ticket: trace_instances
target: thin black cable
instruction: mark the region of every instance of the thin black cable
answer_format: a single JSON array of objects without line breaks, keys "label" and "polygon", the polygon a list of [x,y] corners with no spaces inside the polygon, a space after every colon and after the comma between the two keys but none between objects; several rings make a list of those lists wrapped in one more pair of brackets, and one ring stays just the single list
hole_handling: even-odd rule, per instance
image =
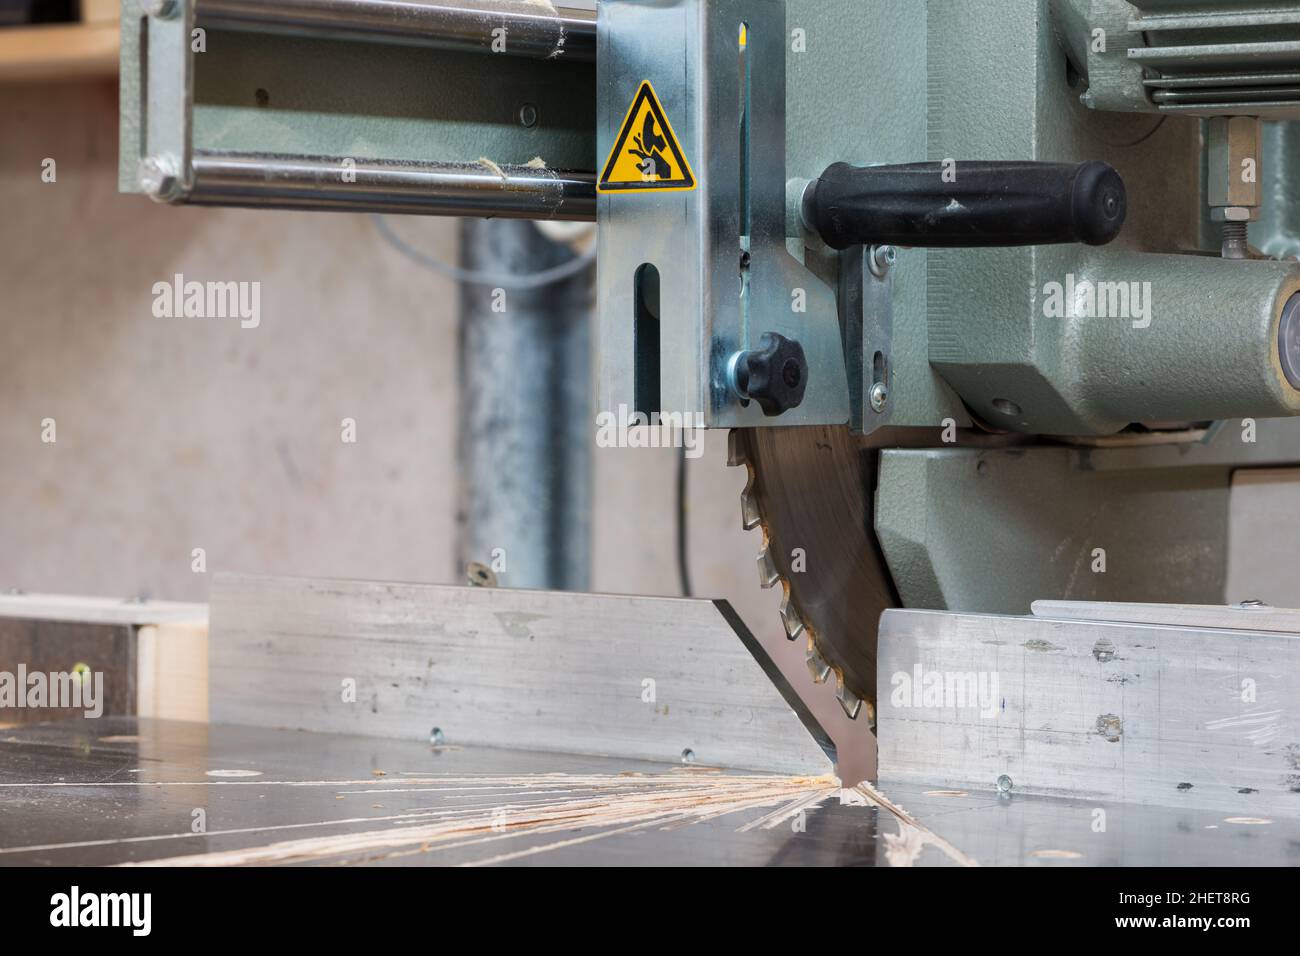
[{"label": "thin black cable", "polygon": [[372,214],[371,219],[382,238],[404,256],[432,271],[462,283],[522,290],[541,288],[567,280],[586,271],[596,260],[596,246],[594,242],[587,249],[564,263],[541,271],[521,275],[470,270],[445,262],[416,248],[398,235],[382,215]]},{"label": "thin black cable", "polygon": [[677,509],[677,524],[676,529],[677,559],[680,587],[683,597],[693,597],[693,592],[688,559],[687,496],[687,468],[688,458],[684,442],[678,457],[676,487]]}]

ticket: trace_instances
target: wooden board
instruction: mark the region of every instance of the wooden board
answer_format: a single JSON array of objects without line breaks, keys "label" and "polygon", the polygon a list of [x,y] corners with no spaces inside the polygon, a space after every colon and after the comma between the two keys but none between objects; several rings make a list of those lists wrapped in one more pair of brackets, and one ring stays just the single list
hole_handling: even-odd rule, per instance
[{"label": "wooden board", "polygon": [[[25,696],[28,685],[19,675],[73,674],[84,665],[96,678],[102,699],[94,699],[97,716],[135,716],[137,701],[136,645],[134,628],[129,625],[0,617],[0,668]],[[87,708],[70,707],[10,705],[6,702],[0,709],[0,724],[9,726],[69,719],[87,720]]]},{"label": "wooden board", "polygon": [[206,722],[209,716],[207,659],[208,655],[208,634],[206,621],[175,621],[140,626],[137,631],[137,711],[139,717]]},{"label": "wooden board", "polygon": [[826,773],[829,762],[711,601],[346,581],[271,579],[218,574],[211,588],[210,701],[213,722],[427,740],[436,726],[448,745],[466,744],[679,761],[688,750],[700,764],[797,773]]},{"label": "wooden board", "polygon": [[[66,672],[79,663],[104,674],[104,716],[140,716],[176,720],[207,721],[207,608],[198,604],[43,594],[4,594],[0,596],[0,670],[16,674],[20,663],[29,672]],[[0,709],[0,724],[28,723],[83,716],[80,710]]]},{"label": "wooden board", "polygon": [[41,24],[0,29],[0,82],[33,82],[116,75],[119,59],[118,5],[104,0],[82,0],[82,23]]}]

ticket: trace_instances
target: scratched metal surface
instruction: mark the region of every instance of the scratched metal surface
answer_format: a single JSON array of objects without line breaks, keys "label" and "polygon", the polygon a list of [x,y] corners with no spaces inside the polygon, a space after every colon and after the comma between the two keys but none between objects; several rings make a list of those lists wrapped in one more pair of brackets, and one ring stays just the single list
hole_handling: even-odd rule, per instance
[{"label": "scratched metal surface", "polygon": [[[994,786],[984,790],[946,790],[919,784],[892,784],[884,780],[877,789],[983,866],[1107,866],[1195,867],[1300,866],[1300,822],[1293,818],[1240,816],[1207,809],[1169,807],[998,792]],[[923,865],[938,862],[929,848],[916,863]]]},{"label": "scratched metal surface", "polygon": [[[112,718],[82,725],[50,724],[0,731],[0,865],[109,865],[260,846],[279,841],[409,826],[431,807],[486,810],[519,803],[519,798],[495,788],[479,793],[434,793],[405,779],[444,776],[571,774],[575,775],[666,774],[694,776],[707,770],[610,758],[476,748],[434,747],[416,742],[255,728]],[[871,865],[876,855],[875,808],[834,804],[808,813],[804,833],[789,825],[741,834],[736,829],[766,812],[748,812],[668,831],[655,827],[523,857],[519,863],[553,865]],[[471,846],[403,855],[363,854],[363,862],[384,865],[437,865],[470,863],[529,847],[543,846],[579,835],[574,833],[495,838]],[[207,834],[189,834],[195,809],[205,810]],[[261,771],[262,777],[206,776],[211,771]],[[341,781],[335,786],[290,786],[305,781]]]},{"label": "scratched metal surface", "polygon": [[[527,800],[498,788],[449,790],[430,783],[430,778],[555,775],[696,779],[709,770],[608,758],[445,746],[351,736],[115,718],[91,722],[38,725],[0,731],[0,865],[111,865],[259,848],[281,841],[388,832],[420,825],[430,812],[480,814],[499,806],[528,807]],[[1227,823],[1219,813],[970,791],[955,795],[885,784],[882,792],[949,844],[983,865],[1294,865],[1300,861],[1300,822]],[[380,865],[439,865],[484,862],[508,852],[537,851],[511,861],[526,865],[888,865],[953,865],[954,859],[931,840],[923,841],[915,854],[889,852],[901,829],[894,815],[872,806],[842,805],[832,798],[804,815],[802,832],[788,821],[772,828],[738,832],[768,811],[752,810],[669,829],[654,825],[620,833],[615,825],[541,834],[482,833],[453,847],[407,847],[398,852],[357,852],[316,860]],[[206,834],[190,833],[196,808],[206,815]],[[1106,811],[1104,831],[1094,830],[1098,806]],[[261,776],[232,776],[229,771],[260,772]]]},{"label": "scratched metal surface", "polygon": [[[878,656],[882,689],[878,710],[881,779],[955,788],[989,787],[1006,774],[1019,792],[1219,812],[1221,816],[1300,818],[1300,719],[1293,703],[1300,697],[1300,635],[1276,631],[1228,628],[1209,620],[1203,627],[890,609],[882,615]],[[971,675],[984,682],[985,696],[966,705],[955,696],[929,707],[913,692],[936,675]],[[1117,606],[1101,605],[1099,613],[1123,616]]]}]

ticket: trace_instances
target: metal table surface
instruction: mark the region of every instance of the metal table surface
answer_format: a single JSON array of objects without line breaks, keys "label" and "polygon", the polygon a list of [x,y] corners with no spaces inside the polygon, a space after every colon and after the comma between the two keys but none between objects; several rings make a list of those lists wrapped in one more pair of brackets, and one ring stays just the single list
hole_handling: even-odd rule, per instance
[{"label": "metal table surface", "polygon": [[[842,801],[827,778],[800,778],[638,762],[619,758],[541,753],[255,728],[115,718],[0,730],[0,865],[104,865],[166,861],[180,864],[287,863],[422,865],[498,863],[560,865],[1200,865],[1295,864],[1300,861],[1300,820],[1227,821],[1219,814],[1187,808],[1110,805],[1099,833],[1094,802],[881,785],[882,802]],[[911,814],[911,824],[899,822],[898,804]],[[711,792],[741,794],[721,800]]]}]

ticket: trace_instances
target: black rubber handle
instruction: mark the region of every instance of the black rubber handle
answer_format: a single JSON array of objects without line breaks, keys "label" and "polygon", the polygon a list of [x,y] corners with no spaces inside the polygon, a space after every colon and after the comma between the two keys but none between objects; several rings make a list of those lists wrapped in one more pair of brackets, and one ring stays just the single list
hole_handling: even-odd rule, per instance
[{"label": "black rubber handle", "polygon": [[1126,190],[1121,176],[1109,165],[1098,160],[1074,164],[960,161],[946,164],[934,163],[857,167],[842,163],[833,165],[806,191],[802,205],[805,222],[832,248],[841,250],[857,245],[893,245],[923,247],[990,247],[1079,242],[1104,246],[1118,235],[1126,215]]}]

